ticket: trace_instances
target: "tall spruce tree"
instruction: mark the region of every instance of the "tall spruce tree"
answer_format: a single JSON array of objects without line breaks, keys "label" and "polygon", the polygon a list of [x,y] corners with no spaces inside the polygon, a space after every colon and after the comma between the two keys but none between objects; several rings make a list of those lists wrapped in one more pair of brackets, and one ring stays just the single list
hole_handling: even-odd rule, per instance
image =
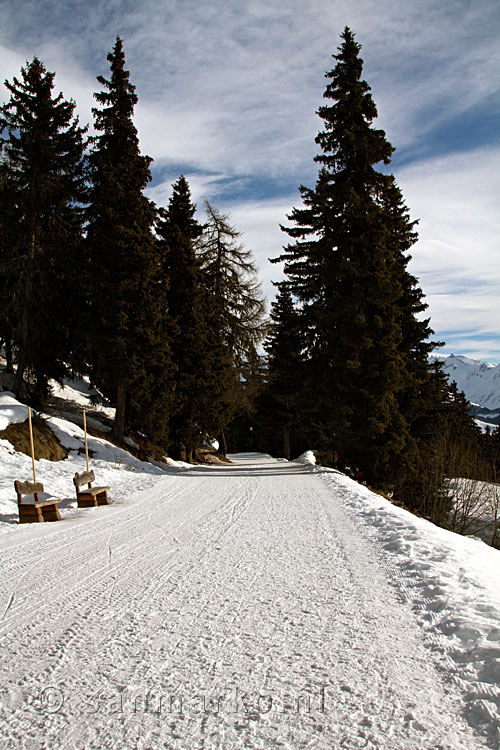
[{"label": "tall spruce tree", "polygon": [[284,261],[288,287],[301,304],[303,327],[309,342],[309,354],[320,411],[319,418],[342,467],[348,466],[360,472],[372,486],[385,487],[402,478],[408,471],[416,449],[402,401],[412,378],[418,378],[425,368],[427,345],[423,342],[430,332],[427,323],[416,323],[415,315],[423,309],[422,293],[406,268],[408,261],[405,253],[417,238],[393,177],[380,170],[379,165],[389,164],[393,149],[383,131],[371,125],[378,114],[367,84],[361,77],[363,65],[352,31],[344,30],[334,69],[327,73],[326,103],[318,109],[325,126],[315,139],[322,151],[314,159],[321,165],[315,189],[300,188],[304,207],[294,209],[288,218],[295,225],[284,229],[293,240],[276,261]]},{"label": "tall spruce tree", "polygon": [[87,305],[86,326],[87,350],[93,381],[106,393],[111,395],[117,406],[113,432],[116,439],[123,438],[128,419],[149,433],[157,431],[164,443],[166,439],[165,426],[169,400],[170,356],[166,306],[166,290],[162,280],[153,230],[157,215],[155,205],[142,193],[150,180],[150,158],[140,154],[137,131],[132,119],[137,97],[126,70],[122,39],[117,37],[113,52],[108,55],[111,71],[110,79],[99,76],[97,80],[105,89],[94,96],[102,108],[94,108],[96,136],[90,156],[91,184],[90,205],[87,212]]},{"label": "tall spruce tree", "polygon": [[[21,78],[4,82],[11,95],[10,100],[0,108],[0,126],[7,160],[4,165],[2,192],[6,201],[2,224],[10,243],[2,258],[8,264],[16,263],[16,277],[9,292],[11,315],[8,325],[15,344],[17,364],[14,390],[19,397],[27,390],[38,397],[46,394],[49,378],[62,379],[66,373],[74,336],[73,303],[77,286],[77,273],[83,221],[82,206],[86,199],[85,132],[74,115],[75,103],[64,99],[62,93],[53,97],[55,74],[49,72],[37,57],[21,69]],[[26,373],[30,382],[29,388],[24,381]]]},{"label": "tall spruce tree", "polygon": [[210,298],[201,264],[195,250],[195,245],[203,230],[195,217],[196,206],[192,203],[189,184],[182,175],[173,186],[173,190],[167,209],[162,212],[157,227],[159,253],[162,259],[162,273],[168,287],[167,298],[168,313],[172,321],[172,356],[175,367],[174,378],[174,400],[170,417],[171,453],[192,462],[204,436],[215,434],[218,428],[221,406],[223,362],[220,347],[220,339],[213,325],[214,310],[209,306]]},{"label": "tall spruce tree", "polygon": [[305,341],[300,314],[296,309],[290,292],[286,284],[282,283],[278,285],[278,293],[271,306],[271,316],[272,324],[270,334],[264,345],[268,358],[267,382],[261,397],[260,410],[268,425],[266,432],[278,433],[281,439],[278,449],[284,458],[291,459],[291,446],[296,445],[299,431],[305,431],[305,415],[301,412],[307,407],[303,390],[308,363],[304,356]]}]

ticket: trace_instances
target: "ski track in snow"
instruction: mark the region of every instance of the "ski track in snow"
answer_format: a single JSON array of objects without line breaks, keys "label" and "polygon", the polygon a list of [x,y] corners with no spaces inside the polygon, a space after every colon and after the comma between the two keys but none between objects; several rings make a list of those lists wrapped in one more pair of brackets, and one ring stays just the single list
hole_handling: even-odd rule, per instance
[{"label": "ski track in snow", "polygon": [[349,512],[345,486],[334,474],[322,475],[310,467],[254,455],[239,458],[235,466],[201,468],[176,476],[160,477],[132,503],[89,509],[85,521],[51,524],[36,534],[28,526],[11,535],[2,557],[3,574],[0,590],[0,636],[2,651],[0,690],[0,736],[3,748],[90,750],[116,749],[169,750],[260,748],[347,750],[386,748],[392,750],[471,750],[493,746],[489,737],[479,735],[466,721],[459,675],[452,685],[443,680],[442,659],[452,659],[445,649],[429,649],[418,616],[403,596],[410,580],[386,557],[367,523]]}]

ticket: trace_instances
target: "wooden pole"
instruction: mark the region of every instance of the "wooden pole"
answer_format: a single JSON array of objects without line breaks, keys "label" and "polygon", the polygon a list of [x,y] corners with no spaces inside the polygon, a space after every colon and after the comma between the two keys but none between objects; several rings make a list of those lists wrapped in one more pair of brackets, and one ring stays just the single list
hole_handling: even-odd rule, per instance
[{"label": "wooden pole", "polygon": [[86,416],[86,412],[84,408],[83,410],[83,424],[84,426],[85,444],[86,463],[87,473],[89,470],[88,447],[87,437]]},{"label": "wooden pole", "polygon": [[32,408],[28,407],[28,421],[29,425],[30,445],[32,461],[33,477],[35,485],[37,481],[36,479],[35,456],[34,451],[33,430],[32,428],[31,409]]}]

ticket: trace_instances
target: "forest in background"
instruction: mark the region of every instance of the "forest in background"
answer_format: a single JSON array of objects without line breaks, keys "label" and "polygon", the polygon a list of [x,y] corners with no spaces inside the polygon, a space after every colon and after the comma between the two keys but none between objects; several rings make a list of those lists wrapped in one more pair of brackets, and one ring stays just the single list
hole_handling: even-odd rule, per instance
[{"label": "forest in background", "polygon": [[206,438],[218,438],[221,451],[260,450],[288,458],[312,447],[322,462],[346,472],[435,523],[450,523],[449,477],[497,481],[500,456],[499,430],[483,436],[469,413],[468,403],[428,355],[436,348],[420,283],[406,268],[418,234],[389,166],[394,149],[383,131],[374,126],[377,114],[353,32],[346,27],[327,79],[323,105],[317,110],[323,126],[316,138],[318,173],[315,187],[300,186],[300,205],[293,209],[283,230],[290,241],[273,260],[285,265],[268,321],[254,261],[229,217],[206,201],[204,219],[198,220],[187,180],[182,175],[174,184],[167,208],[158,207],[143,193],[151,180],[151,159],[141,154],[133,116],[137,98],[119,36],[109,57],[110,76],[99,76],[93,113],[95,135],[90,137],[74,115],[75,103],[54,92],[54,76],[35,56],[7,86],[11,98],[0,109],[1,148],[0,287],[4,304],[0,312],[0,333],[16,396],[38,407],[49,394],[49,382],[74,375],[85,376],[116,409],[112,438],[119,442],[128,434],[142,437],[173,457],[193,461]]}]

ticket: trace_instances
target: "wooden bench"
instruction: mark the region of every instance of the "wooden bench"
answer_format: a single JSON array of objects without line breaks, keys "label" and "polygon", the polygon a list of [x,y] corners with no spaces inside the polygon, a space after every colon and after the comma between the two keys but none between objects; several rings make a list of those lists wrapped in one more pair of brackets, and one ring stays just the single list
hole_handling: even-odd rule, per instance
[{"label": "wooden bench", "polygon": [[[43,484],[38,482],[22,481],[16,480],[14,484],[18,502],[19,518],[19,523],[47,522],[60,520],[59,506],[60,500],[43,492]],[[23,501],[24,496],[32,495],[34,500]]]},{"label": "wooden bench", "polygon": [[[76,490],[76,494],[79,508],[93,507],[100,505],[110,505],[107,493],[110,488],[109,486],[93,487],[91,483],[95,481],[95,475],[93,470],[80,473],[75,473],[73,480]],[[81,489],[80,488],[87,483],[87,488]]]}]

